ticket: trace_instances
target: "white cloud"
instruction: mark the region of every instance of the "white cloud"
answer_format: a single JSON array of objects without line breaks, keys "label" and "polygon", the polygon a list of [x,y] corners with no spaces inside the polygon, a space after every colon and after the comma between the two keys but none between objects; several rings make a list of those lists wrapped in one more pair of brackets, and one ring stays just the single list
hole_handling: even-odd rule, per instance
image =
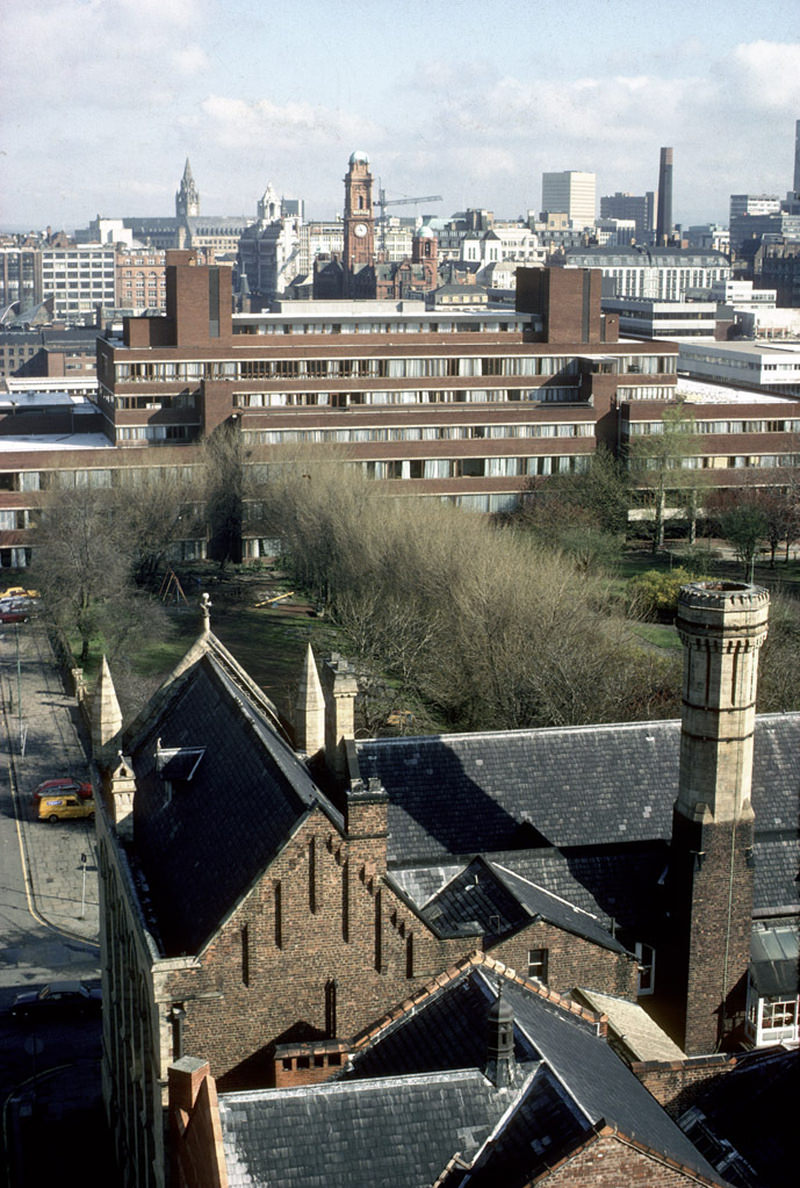
[{"label": "white cloud", "polygon": [[206,72],[209,68],[209,59],[203,48],[193,43],[171,55],[171,61],[177,71],[184,76],[192,76]]},{"label": "white cloud", "polygon": [[302,102],[292,102],[281,105],[266,99],[251,101],[212,94],[202,102],[203,128],[208,138],[219,145],[244,148],[263,144],[266,137],[270,150],[303,149],[337,142],[358,147],[383,138],[377,125],[363,116]]},{"label": "white cloud", "polygon": [[737,71],[744,98],[756,107],[797,111],[800,107],[800,44],[758,41],[751,43],[738,45],[732,55],[732,67]]}]

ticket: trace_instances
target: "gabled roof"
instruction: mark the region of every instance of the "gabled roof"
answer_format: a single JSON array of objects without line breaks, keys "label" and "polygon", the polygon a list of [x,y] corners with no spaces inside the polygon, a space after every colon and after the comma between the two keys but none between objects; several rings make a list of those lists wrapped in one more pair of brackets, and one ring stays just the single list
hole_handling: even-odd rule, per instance
[{"label": "gabled roof", "polygon": [[399,1077],[446,1068],[484,1067],[486,1056],[486,1023],[489,1005],[496,999],[499,985],[515,1019],[515,1056],[519,1072],[514,1090],[506,1090],[509,1110],[491,1137],[491,1150],[505,1152],[505,1162],[494,1166],[497,1184],[521,1183],[550,1166],[559,1152],[578,1146],[601,1125],[609,1125],[672,1160],[719,1182],[710,1166],[598,1033],[601,1017],[532,982],[528,982],[499,963],[478,954],[432,984],[354,1044],[351,1067],[342,1074],[344,1079],[379,1078],[384,1085],[391,1074]]},{"label": "gabled roof", "polygon": [[270,704],[213,635],[201,637],[127,734],[128,748],[137,782],[134,812],[136,860],[146,882],[156,931],[168,955],[200,952],[310,811],[318,807],[341,829],[341,819],[281,735]]},{"label": "gabled roof", "polygon": [[[523,979],[478,953],[432,983],[355,1042],[350,1065],[336,1080],[305,1088],[219,1095],[219,1103],[226,1167],[232,1188],[257,1183],[279,1183],[285,1188],[303,1188],[322,1183],[333,1188],[364,1184],[390,1184],[395,1188],[450,1182],[448,1168],[460,1183],[462,1171],[474,1168],[477,1182],[513,1188],[548,1170],[557,1159],[611,1128],[676,1166],[690,1169],[711,1184],[722,1183],[708,1163],[599,1035],[599,1016]],[[486,1032],[489,1009],[498,997],[497,979],[514,1014],[515,1070],[509,1088],[497,1088],[484,1074],[487,1055]]]},{"label": "gabled roof", "polygon": [[578,906],[543,886],[498,863],[491,863],[477,856],[473,861],[456,869],[440,889],[417,905],[423,918],[429,922],[441,936],[478,935],[491,943],[539,919],[619,953],[627,951],[611,933],[599,915]]},{"label": "gabled roof", "polygon": [[[523,848],[525,827],[532,825],[552,845],[566,851],[598,851],[601,847],[668,842],[678,783],[680,722],[654,722],[357,741],[356,745],[361,776],[378,778],[389,794],[389,864],[440,863],[445,857]],[[757,719],[754,750],[753,803],[756,816],[756,906],[798,902],[791,840],[797,837],[800,780],[800,714],[764,715]],[[766,854],[763,868],[758,868],[761,850]]]}]

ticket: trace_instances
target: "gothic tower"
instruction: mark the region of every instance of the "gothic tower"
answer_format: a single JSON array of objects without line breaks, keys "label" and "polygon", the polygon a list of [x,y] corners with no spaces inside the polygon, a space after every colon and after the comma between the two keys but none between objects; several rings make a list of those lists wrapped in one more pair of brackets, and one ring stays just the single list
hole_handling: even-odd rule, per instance
[{"label": "gothic tower", "polygon": [[344,239],[344,280],[346,297],[352,293],[352,277],[356,270],[365,265],[372,265],[374,261],[374,216],[372,196],[373,179],[369,169],[369,159],[364,152],[356,151],[350,155],[348,172],[345,178]]},{"label": "gothic tower", "polygon": [[184,171],[179,190],[176,194],[175,201],[176,219],[199,216],[200,210],[200,200],[198,191],[192,174],[189,160],[187,156]]},{"label": "gothic tower", "polygon": [[689,1056],[712,1052],[721,1046],[743,1013],[749,959],[753,896],[753,816],[751,792],[758,652],[767,635],[769,595],[759,587],[733,582],[696,582],[681,589],[676,624],[684,649],[679,789],[674,809],[670,866],[672,951],[669,959],[675,979],[675,1001],[681,1005],[675,1036]]}]

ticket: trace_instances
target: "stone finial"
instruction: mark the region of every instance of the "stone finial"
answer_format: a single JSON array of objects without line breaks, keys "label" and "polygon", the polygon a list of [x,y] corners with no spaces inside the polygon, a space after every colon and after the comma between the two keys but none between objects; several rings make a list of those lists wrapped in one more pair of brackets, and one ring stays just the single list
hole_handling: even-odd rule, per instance
[{"label": "stone finial", "polygon": [[295,740],[297,750],[306,752],[310,757],[323,749],[325,744],[325,700],[312,648],[309,642],[307,648],[298,689],[295,711]]},{"label": "stone finial", "polygon": [[91,737],[94,756],[101,765],[116,756],[123,723],[122,715],[107,660],[104,654],[91,707]]},{"label": "stone finial", "polygon": [[213,604],[208,593],[204,591],[201,596],[200,603],[203,620],[203,628],[202,633],[204,636],[210,634],[211,627],[210,624],[210,612]]}]

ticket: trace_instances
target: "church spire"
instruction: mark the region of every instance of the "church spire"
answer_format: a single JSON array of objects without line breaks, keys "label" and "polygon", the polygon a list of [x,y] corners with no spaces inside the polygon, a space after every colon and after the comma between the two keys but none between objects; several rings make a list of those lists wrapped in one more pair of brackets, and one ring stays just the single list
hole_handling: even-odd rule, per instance
[{"label": "church spire", "polygon": [[176,218],[196,217],[199,215],[199,209],[200,197],[192,173],[189,159],[187,155],[182,179],[175,200]]}]

